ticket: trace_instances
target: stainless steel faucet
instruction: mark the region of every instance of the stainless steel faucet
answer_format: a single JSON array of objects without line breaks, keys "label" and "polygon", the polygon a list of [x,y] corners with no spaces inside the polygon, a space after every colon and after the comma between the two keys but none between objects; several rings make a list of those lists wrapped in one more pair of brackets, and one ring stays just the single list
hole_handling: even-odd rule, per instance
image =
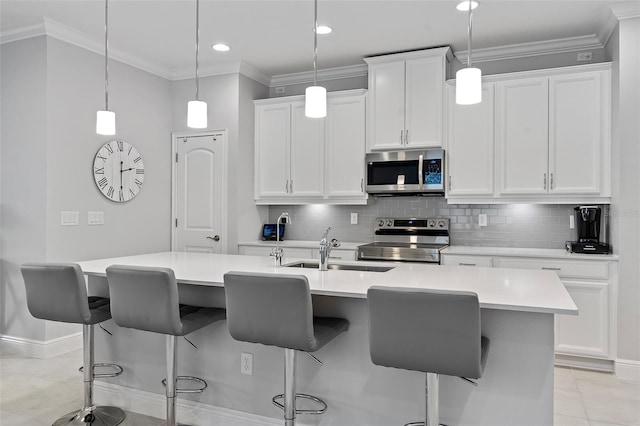
[{"label": "stainless steel faucet", "polygon": [[319,252],[320,256],[319,271],[328,271],[328,258],[329,260],[331,250],[336,247],[340,247],[340,242],[335,238],[329,241],[327,241],[328,234],[332,227],[328,227],[320,241]]},{"label": "stainless steel faucet", "polygon": [[281,266],[282,259],[283,255],[283,249],[280,248],[279,243],[280,242],[279,238],[280,234],[279,229],[282,219],[285,218],[287,219],[287,223],[291,224],[292,220],[287,212],[283,212],[278,218],[276,224],[276,247],[270,254],[270,256],[274,257],[275,261],[275,266],[277,267]]}]

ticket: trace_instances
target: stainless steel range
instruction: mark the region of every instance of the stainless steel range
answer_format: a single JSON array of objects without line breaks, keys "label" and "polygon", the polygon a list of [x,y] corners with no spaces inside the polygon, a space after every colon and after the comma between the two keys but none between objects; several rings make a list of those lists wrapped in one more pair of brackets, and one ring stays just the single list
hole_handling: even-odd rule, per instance
[{"label": "stainless steel range", "polygon": [[358,246],[358,260],[365,260],[402,261],[436,263],[440,263],[440,251],[449,245],[449,219],[441,218],[377,218],[373,243]]}]

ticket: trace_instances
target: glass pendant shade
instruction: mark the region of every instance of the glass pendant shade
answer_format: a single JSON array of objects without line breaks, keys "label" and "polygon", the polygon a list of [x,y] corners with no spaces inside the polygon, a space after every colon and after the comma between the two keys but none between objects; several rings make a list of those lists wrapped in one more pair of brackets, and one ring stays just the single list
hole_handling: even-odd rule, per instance
[{"label": "glass pendant shade", "polygon": [[96,133],[102,135],[115,135],[116,131],[115,114],[113,111],[101,110],[97,112],[96,127]]},{"label": "glass pendant shade", "polygon": [[327,97],[326,94],[326,88],[319,86],[311,86],[306,88],[305,93],[305,116],[312,118],[321,118],[326,117],[326,102]]},{"label": "glass pendant shade", "polygon": [[480,68],[468,68],[460,69],[456,74],[456,103],[460,105],[470,105],[482,102],[482,77]]},{"label": "glass pendant shade", "polygon": [[191,128],[199,128],[197,129],[207,128],[207,103],[203,101],[194,100],[188,102],[187,121],[187,126]]}]

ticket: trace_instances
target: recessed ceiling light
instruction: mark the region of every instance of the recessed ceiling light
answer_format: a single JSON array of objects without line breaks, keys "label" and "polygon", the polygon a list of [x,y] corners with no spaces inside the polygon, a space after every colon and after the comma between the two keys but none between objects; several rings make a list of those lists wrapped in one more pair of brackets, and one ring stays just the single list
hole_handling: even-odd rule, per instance
[{"label": "recessed ceiling light", "polygon": [[472,10],[476,8],[478,6],[478,2],[474,1],[468,2],[470,1],[462,1],[456,6],[457,10],[462,11],[468,11],[469,9],[469,3],[471,3],[471,8]]},{"label": "recessed ceiling light", "polygon": [[225,52],[230,50],[230,48],[228,45],[221,43],[217,43],[219,44],[215,44],[211,47],[215,50],[221,52]]},{"label": "recessed ceiling light", "polygon": [[317,30],[317,34],[322,35],[328,34],[332,32],[332,28],[328,26],[322,25],[318,25]]}]

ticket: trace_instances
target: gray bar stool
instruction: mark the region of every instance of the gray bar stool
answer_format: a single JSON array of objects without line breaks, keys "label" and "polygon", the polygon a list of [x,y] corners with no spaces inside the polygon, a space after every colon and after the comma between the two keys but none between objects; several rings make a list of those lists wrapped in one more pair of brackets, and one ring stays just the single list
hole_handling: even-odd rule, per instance
[{"label": "gray bar stool", "polygon": [[409,423],[405,426],[414,425],[439,426],[439,374],[457,376],[477,386],[470,378],[478,379],[482,376],[489,347],[489,339],[481,335],[480,308],[477,294],[470,292],[383,287],[374,286],[368,290],[370,349],[371,358],[374,364],[422,372],[426,372],[426,422]]},{"label": "gray bar stool", "polygon": [[[326,403],[318,398],[307,394],[295,394],[295,383],[296,351],[315,352],[350,326],[346,319],[326,317],[314,317],[311,296],[308,282],[305,276],[291,275],[230,272],[224,275],[228,327],[231,335],[236,340],[262,344],[284,348],[285,375],[284,380],[284,393],[273,397],[273,404],[284,410],[285,426],[294,426],[296,414],[322,414],[327,408]],[[316,410],[308,410],[296,409],[296,398],[302,398],[314,401],[320,404],[321,408]],[[284,399],[284,404],[280,403],[280,399]]]},{"label": "gray bar stool", "polygon": [[[108,298],[88,297],[85,280],[79,265],[67,263],[26,263],[20,267],[25,283],[28,309],[32,316],[41,319],[60,322],[83,324],[83,360],[84,406],[79,410],[66,414],[54,422],[53,426],[70,425],[115,426],[125,419],[125,412],[119,408],[111,406],[95,406],[93,402],[93,378],[114,377],[122,374],[122,368],[116,364],[94,363],[94,325],[111,318]],[[113,373],[94,373],[94,367],[107,367],[115,369]]]},{"label": "gray bar stool", "polygon": [[[210,324],[225,319],[225,310],[220,308],[206,308],[179,304],[178,289],[174,273],[171,269],[112,265],[106,269],[113,318],[118,326],[159,333],[166,335],[166,349],[167,379],[162,381],[166,388],[166,425],[173,426],[177,425],[176,414],[176,393],[200,393],[207,387],[206,382],[199,378],[187,376],[177,376],[177,337],[183,336]],[[184,389],[176,387],[178,380],[189,380],[198,382],[201,387],[193,389]]]}]

